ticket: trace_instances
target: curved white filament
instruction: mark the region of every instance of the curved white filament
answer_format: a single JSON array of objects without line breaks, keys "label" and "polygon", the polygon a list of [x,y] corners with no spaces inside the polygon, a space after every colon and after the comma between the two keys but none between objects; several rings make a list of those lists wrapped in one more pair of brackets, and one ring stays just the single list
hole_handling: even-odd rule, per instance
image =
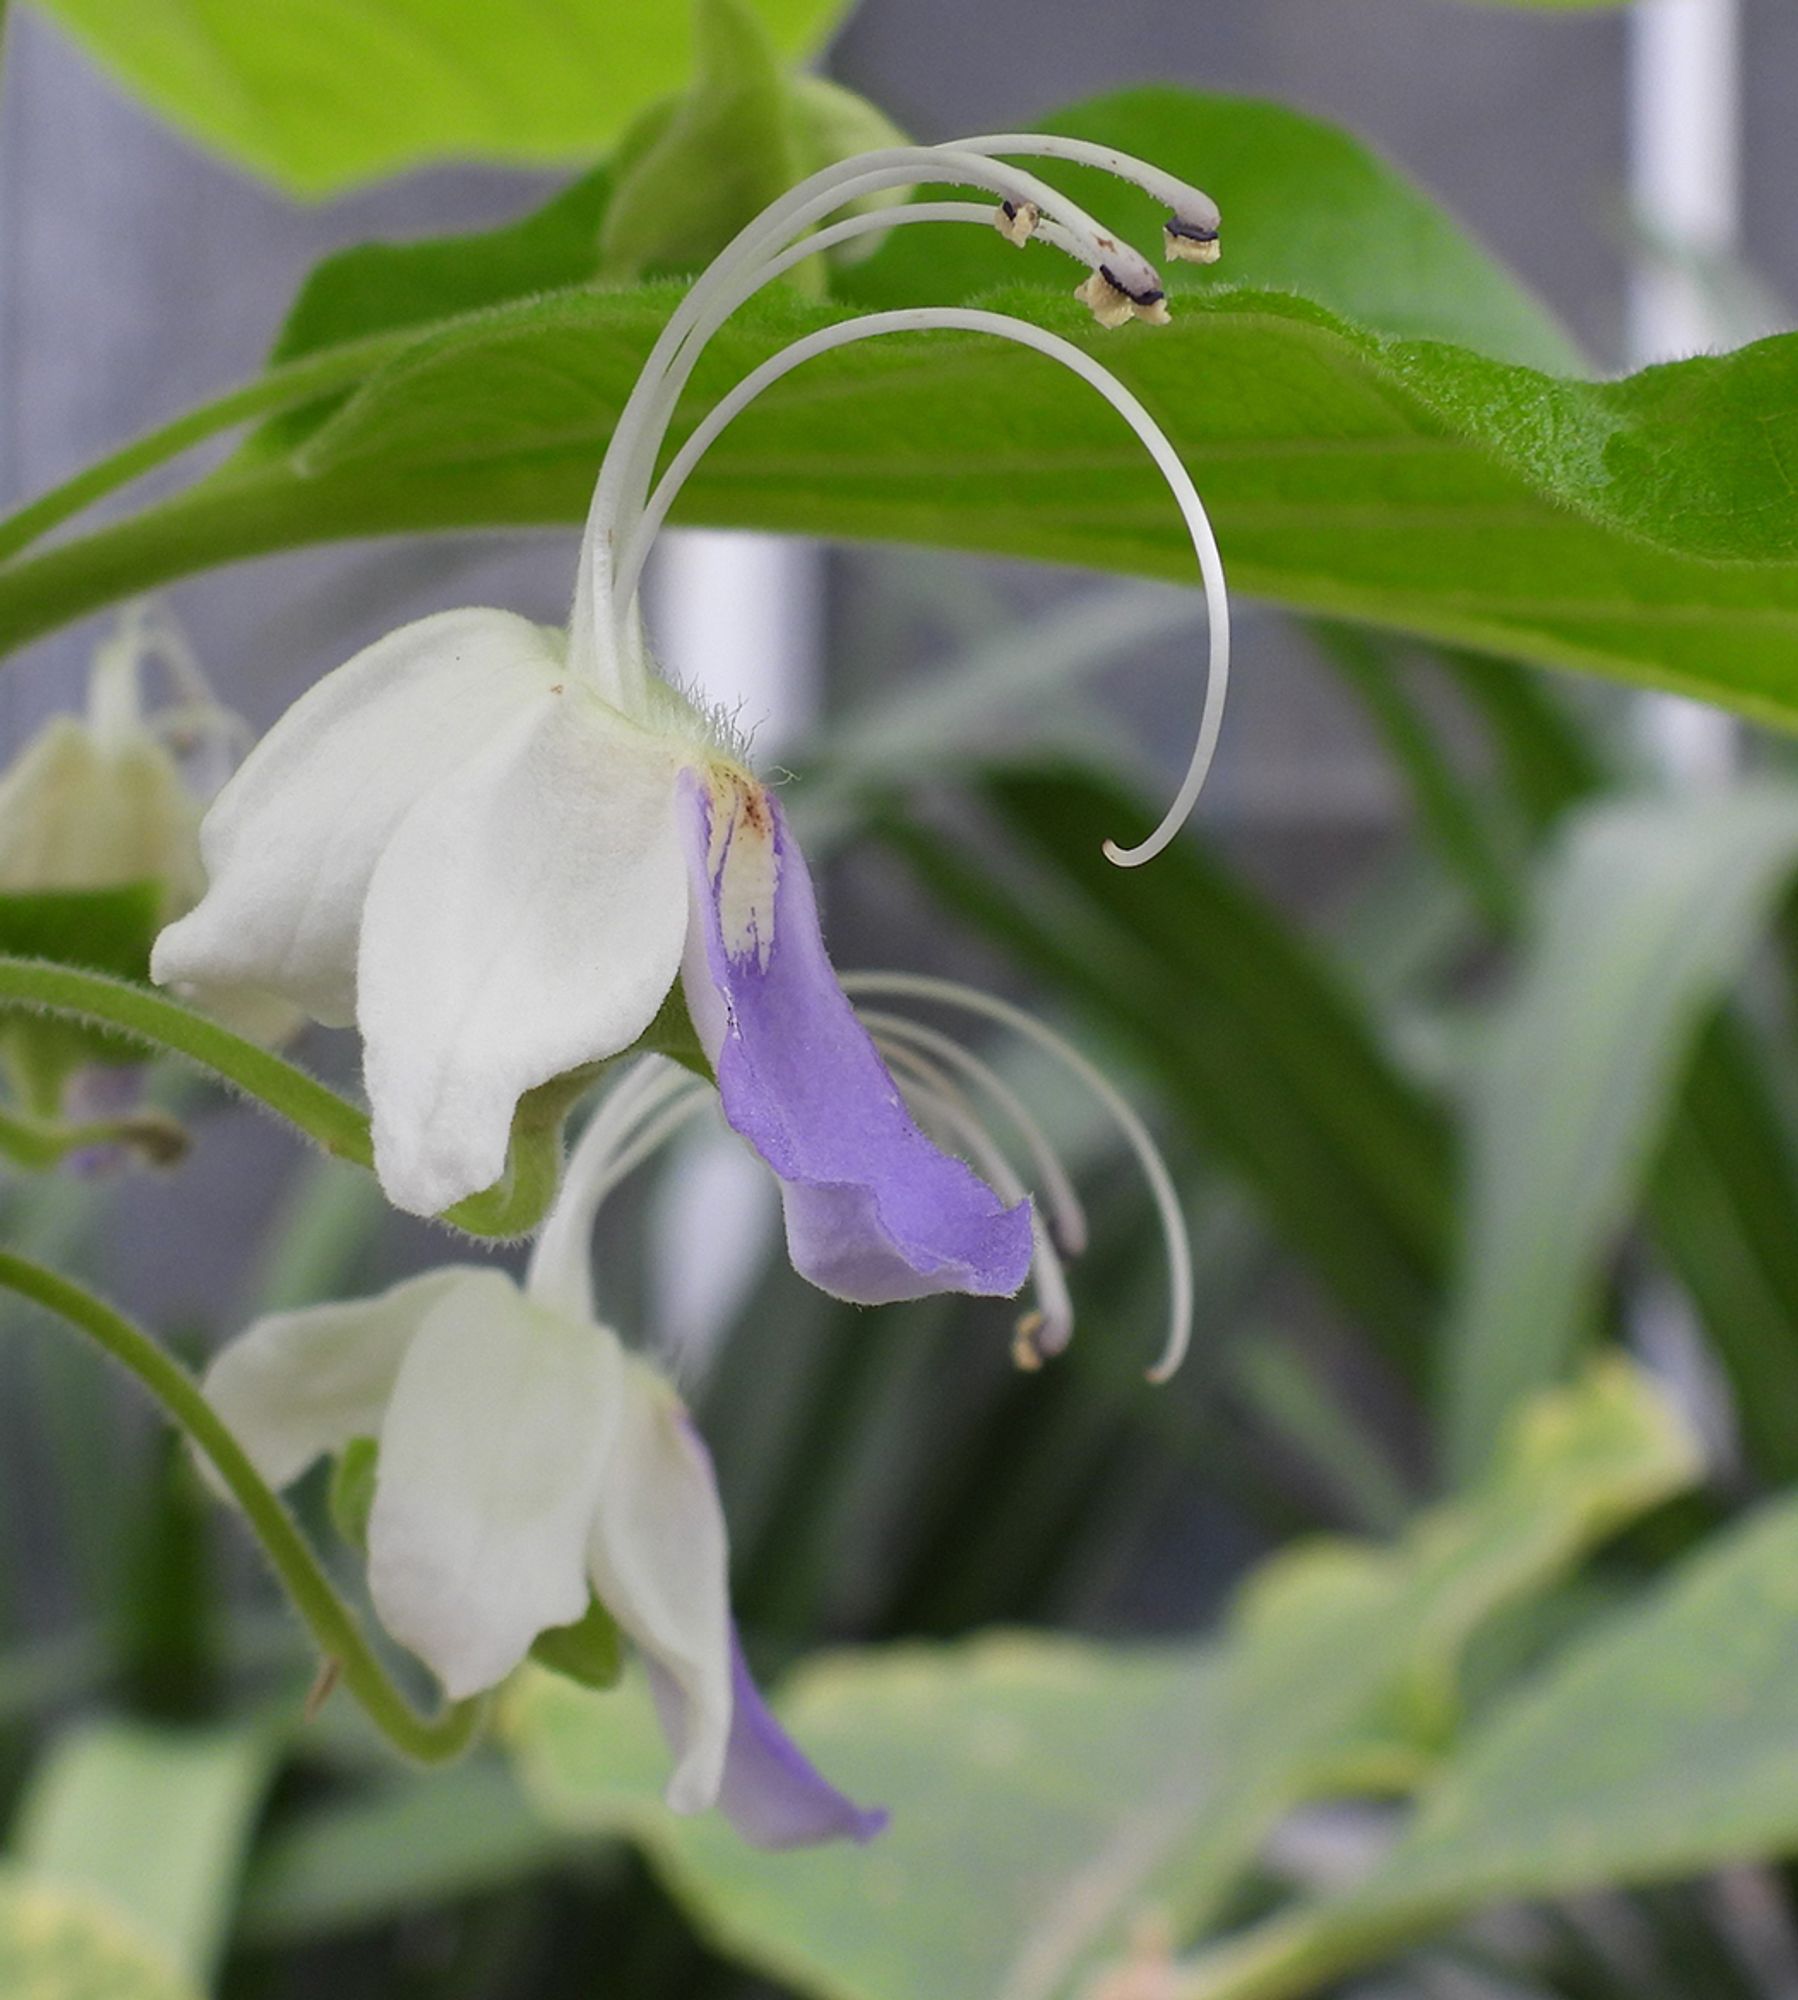
[{"label": "curved white filament", "polygon": [[1058,1245],[1069,1257],[1081,1255],[1087,1244],[1086,1214],[1061,1158],[1026,1105],[993,1068],[942,1032],[900,1015],[870,1010],[861,1012],[862,1023],[883,1042],[900,1041],[918,1047],[967,1079],[993,1102],[1022,1138],[1042,1187]]},{"label": "curved white filament", "polygon": [[[605,542],[608,529],[630,516],[646,486],[672,410],[666,406],[665,379],[677,354],[720,293],[774,246],[847,202],[894,187],[960,180],[1009,201],[1033,203],[1085,246],[1089,264],[1110,261],[1132,288],[1158,285],[1153,265],[1053,188],[1023,170],[981,156],[939,147],[902,146],[873,150],[825,168],[802,181],[748,222],[692,285],[663,328],[620,415],[602,464],[589,512],[586,545]],[[577,602],[577,625],[592,611]]]},{"label": "curved white filament", "polygon": [[[1103,268],[1130,291],[1161,291],[1155,266],[1047,184],[1017,168],[943,148],[905,148],[865,154],[803,182],[753,220],[697,279],[664,328],[619,419],[595,488],[583,550],[625,529],[640,508],[675,407],[701,351],[737,306],[785,269],[827,246],[814,236],[794,255],[788,240],[852,200],[925,181],[963,181],[1013,203],[1030,203],[1048,218],[1037,232],[1094,271]],[[833,240],[893,226],[907,211],[891,210],[857,222]],[[630,621],[629,592],[609,597],[609,608],[622,642]]]},{"label": "curved white filament", "polygon": [[704,1101],[707,1086],[664,1058],[650,1057],[634,1067],[609,1090],[590,1119],[567,1164],[560,1192],[535,1241],[524,1284],[528,1294],[579,1318],[595,1317],[591,1269],[591,1237],[601,1205],[620,1179],[653,1148],[638,1150],[631,1143],[672,1101],[693,1093],[696,1103]]},{"label": "curved white filament", "polygon": [[[900,1077],[913,1110],[934,1121],[962,1146],[1002,1200],[1010,1205],[1027,1198],[1028,1190],[963,1093],[940,1068],[909,1046],[881,1039],[877,1044]],[[1034,1206],[1031,1213],[1033,1309],[1017,1321],[1012,1352],[1018,1366],[1032,1369],[1067,1346],[1075,1329],[1075,1313],[1062,1259]]]},{"label": "curved white filament", "polygon": [[1176,1371],[1189,1346],[1194,1306],[1192,1252],[1179,1198],[1159,1148],[1138,1114],[1111,1082],[1075,1046],[1019,1006],[978,990],[932,976],[894,972],[860,972],[841,975],[840,982],[846,992],[913,998],[983,1015],[1027,1037],[1064,1064],[1103,1105],[1137,1158],[1158,1210],[1169,1267],[1170,1289],[1169,1329],[1163,1351],[1149,1374],[1151,1381],[1165,1381]]},{"label": "curved white filament", "polygon": [[1227,691],[1230,645],[1228,601],[1221,554],[1197,489],[1169,439],[1133,392],[1077,345],[1027,321],[975,308],[914,308],[868,315],[808,335],[775,354],[744,378],[710,410],[676,454],[653,492],[617,565],[617,602],[627,608],[635,595],[647,551],[687,477],[729,423],[770,386],[809,361],[838,348],[892,334],[935,330],[958,331],[1002,338],[1060,363],[1094,387],[1130,425],[1163,475],[1181,511],[1203,579],[1208,611],[1209,657],[1205,691],[1194,750],[1176,798],[1153,833],[1130,850],[1107,841],[1104,852],[1117,866],[1139,866],[1167,848],[1192,811],[1216,749]]},{"label": "curved white filament", "polygon": [[1164,203],[1181,223],[1216,233],[1221,221],[1216,203],[1200,189],[1135,156],[1102,144],[1054,134],[1011,133],[959,138],[947,143],[956,151],[987,156],[1051,158],[1098,169],[1136,185],[1158,202]]}]

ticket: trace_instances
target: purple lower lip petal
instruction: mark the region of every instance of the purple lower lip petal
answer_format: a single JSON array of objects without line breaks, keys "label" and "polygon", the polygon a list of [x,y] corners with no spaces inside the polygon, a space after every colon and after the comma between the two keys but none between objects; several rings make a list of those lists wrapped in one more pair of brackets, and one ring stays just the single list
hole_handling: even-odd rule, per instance
[{"label": "purple lower lip petal", "polygon": [[921,1131],[839,985],[824,949],[809,872],[775,799],[752,780],[688,772],[684,777],[688,851],[703,961],[691,950],[686,974],[691,1010],[716,1071],[725,1117],[783,1180],[789,1251],[799,1273],[837,1297],[871,1306],[952,1290],[986,1296],[1013,1296],[1028,1274],[1032,1249],[1029,1204],[1008,1207],[965,1163],[942,1151]]},{"label": "purple lower lip petal", "polygon": [[[884,1809],[859,1807],[823,1777],[768,1709],[750,1673],[738,1637],[732,1631],[732,1724],[718,1807],[742,1837],[763,1850],[787,1850],[847,1839],[863,1845],[884,1831],[889,1819]],[[652,1693],[666,1733],[677,1743],[681,1698],[671,1676],[652,1659],[645,1662]]]}]

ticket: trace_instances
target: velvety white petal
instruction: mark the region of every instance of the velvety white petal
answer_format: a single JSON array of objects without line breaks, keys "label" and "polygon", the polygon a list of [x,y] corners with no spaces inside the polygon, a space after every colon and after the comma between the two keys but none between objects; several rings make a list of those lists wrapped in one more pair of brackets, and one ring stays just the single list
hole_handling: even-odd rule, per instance
[{"label": "velvety white petal", "polygon": [[404,1354],[428,1311],[459,1285],[488,1275],[472,1268],[447,1267],[404,1281],[377,1298],[274,1314],[257,1321],[216,1355],[203,1379],[202,1390],[264,1478],[276,1488],[290,1483],[321,1455],[340,1450],[356,1436],[377,1436]]},{"label": "velvety white petal", "polygon": [[615,1419],[623,1356],[610,1334],[543,1309],[497,1272],[483,1272],[447,1292],[427,1314],[404,1358],[382,1429],[375,1497],[369,1525],[369,1584],[383,1626],[434,1669],[452,1698],[462,1698],[495,1684],[522,1660],[539,1631],[573,1622],[586,1612],[589,1595],[584,1557]]},{"label": "velvety white petal", "polygon": [[626,1356],[618,1421],[588,1551],[593,1589],[623,1630],[658,1669],[669,1692],[662,1715],[677,1761],[666,1800],[677,1813],[705,1811],[718,1800],[731,1733],[733,1641],[728,1599],[727,1531],[708,1456],[671,1389],[645,1364]]},{"label": "velvety white petal", "polygon": [[364,918],[358,1005],[378,1172],[390,1200],[415,1213],[432,1214],[495,1182],[503,1171],[514,1107],[525,1090],[627,1047],[651,1021],[675,979],[684,945],[688,889],[675,809],[675,752],[571,682],[500,732],[487,751],[431,790],[397,828],[370,884]]},{"label": "velvety white petal", "polygon": [[563,674],[561,638],[507,611],[471,609],[435,615],[391,633],[322,679],[277,722],[215,799],[200,829],[208,890],[193,911],[161,933],[151,965],[154,979],[203,992],[208,986],[260,986],[277,991],[329,1025],[347,1025],[354,1015],[357,948],[363,905],[372,873],[396,825],[431,785],[482,748]]}]

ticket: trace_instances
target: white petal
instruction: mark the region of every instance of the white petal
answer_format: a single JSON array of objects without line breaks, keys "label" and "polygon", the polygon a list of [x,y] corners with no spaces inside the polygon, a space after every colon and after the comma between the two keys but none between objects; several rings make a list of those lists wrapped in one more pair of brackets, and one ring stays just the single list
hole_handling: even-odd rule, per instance
[{"label": "white petal", "polygon": [[368,889],[359,972],[359,1007],[378,1174],[391,1201],[415,1213],[433,1214],[496,1181],[503,1170],[514,1107],[525,1090],[629,1046],[652,1019],[676,977],[685,935],[688,892],[675,812],[676,751],[571,683],[505,729],[489,750],[430,791],[398,827]]},{"label": "white petal", "polygon": [[429,786],[488,744],[508,721],[563,674],[560,638],[522,618],[496,610],[461,610],[426,618],[388,635],[321,680],[282,717],[222,790],[202,823],[201,846],[210,887],[196,909],[160,935],[151,966],[156,981],[190,987],[257,985],[282,993],[327,1025],[346,1025],[354,1016],[357,941],[368,882],[394,828]]},{"label": "white petal", "polygon": [[594,1591],[637,1646],[666,1672],[680,1699],[668,1721],[678,1762],[666,1795],[672,1810],[703,1812],[717,1801],[730,1736],[732,1697],[727,1531],[708,1456],[671,1389],[645,1364],[626,1356],[622,1387],[623,1402],[598,1504],[588,1558]]},{"label": "white petal", "polygon": [[376,1490],[369,1526],[369,1582],[383,1626],[434,1669],[453,1699],[497,1684],[521,1660],[540,1630],[575,1622],[590,1600],[583,1558],[617,1410],[615,1387],[623,1357],[611,1335],[536,1306],[499,1272],[484,1272],[445,1295],[429,1314],[406,1353],[381,1434]]},{"label": "white petal", "polygon": [[254,1323],[215,1357],[203,1379],[202,1390],[264,1478],[275,1487],[286,1486],[323,1453],[336,1451],[358,1436],[376,1437],[407,1348],[427,1312],[459,1284],[488,1275],[472,1268],[448,1267],[403,1282],[377,1298],[273,1314]]}]

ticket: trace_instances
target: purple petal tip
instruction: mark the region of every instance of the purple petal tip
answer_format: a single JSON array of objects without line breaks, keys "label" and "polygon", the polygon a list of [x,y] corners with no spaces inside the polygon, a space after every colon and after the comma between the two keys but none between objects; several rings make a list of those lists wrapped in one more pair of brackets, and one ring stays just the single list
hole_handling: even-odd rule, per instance
[{"label": "purple petal tip", "polygon": [[687,981],[690,1008],[716,1072],[725,1116],[784,1182],[789,1250],[796,1270],[823,1289],[854,1303],[877,1305],[948,1291],[1011,1297],[1028,1275],[1033,1248],[1029,1202],[1008,1206],[966,1163],[940,1149],[917,1127],[891,1075],[836,979],[824,947],[809,872],[776,800],[751,779],[689,772],[687,776],[688,848],[701,953],[690,954]]}]

